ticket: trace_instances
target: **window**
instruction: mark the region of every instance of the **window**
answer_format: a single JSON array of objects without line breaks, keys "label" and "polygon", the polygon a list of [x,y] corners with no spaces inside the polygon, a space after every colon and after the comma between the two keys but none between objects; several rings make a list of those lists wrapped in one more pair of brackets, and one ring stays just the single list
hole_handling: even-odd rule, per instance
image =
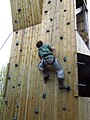
[{"label": "window", "polygon": [[90,97],[90,56],[78,53],[77,56],[78,63],[77,61],[78,67],[78,90],[79,88],[78,93],[79,91],[78,95],[84,97]]}]

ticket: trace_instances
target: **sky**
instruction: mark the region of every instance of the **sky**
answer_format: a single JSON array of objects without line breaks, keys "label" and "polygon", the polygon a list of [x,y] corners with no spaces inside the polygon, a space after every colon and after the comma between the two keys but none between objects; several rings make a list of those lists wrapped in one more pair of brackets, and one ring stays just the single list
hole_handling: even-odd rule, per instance
[{"label": "sky", "polygon": [[[2,0],[0,3],[0,48],[1,48],[3,44],[6,40],[7,38],[13,30],[12,29],[12,24],[11,11],[10,4],[10,0]],[[4,64],[6,66],[9,61],[10,53],[11,46],[13,34],[11,34],[11,35],[6,43],[3,47],[4,48],[0,49],[0,69]],[[89,11],[88,12],[89,20],[90,18],[90,0],[87,0],[88,4],[87,5]],[[90,23],[89,21],[89,25],[90,27]]]},{"label": "sky", "polygon": [[[12,24],[11,13],[10,4],[10,0],[2,0],[0,3],[0,48],[1,48],[1,47],[9,35],[12,31]],[[9,58],[11,45],[12,39],[12,34],[10,37],[2,49],[1,49],[0,50],[0,67],[7,64],[9,62]]]}]

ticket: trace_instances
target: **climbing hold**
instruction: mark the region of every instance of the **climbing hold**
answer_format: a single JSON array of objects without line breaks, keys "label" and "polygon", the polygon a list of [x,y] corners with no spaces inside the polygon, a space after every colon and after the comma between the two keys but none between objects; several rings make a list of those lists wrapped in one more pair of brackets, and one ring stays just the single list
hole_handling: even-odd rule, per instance
[{"label": "climbing hold", "polygon": [[5,102],[6,106],[8,102],[6,99]]},{"label": "climbing hold", "polygon": [[63,11],[66,12],[66,9]]},{"label": "climbing hold", "polygon": [[48,4],[52,3],[50,2],[52,1],[48,1]]},{"label": "climbing hold", "polygon": [[15,20],[15,23],[17,23],[17,20]]},{"label": "climbing hold", "polygon": [[5,97],[5,94],[2,96]]},{"label": "climbing hold", "polygon": [[20,49],[20,52],[22,52],[22,49]]},{"label": "climbing hold", "polygon": [[20,83],[17,85],[20,86]]},{"label": "climbing hold", "polygon": [[35,109],[35,114],[38,114],[39,112],[39,110],[37,106]]},{"label": "climbing hold", "polygon": [[18,46],[19,45],[17,41],[16,46]]},{"label": "climbing hold", "polygon": [[67,22],[67,25],[71,24],[69,23],[71,22]]},{"label": "climbing hold", "polygon": [[21,12],[21,9],[18,9],[18,12]]},{"label": "climbing hold", "polygon": [[19,108],[19,105],[17,105],[17,108]]},{"label": "climbing hold", "polygon": [[15,67],[18,67],[18,64],[15,64]]},{"label": "climbing hold", "polygon": [[46,97],[46,92],[44,92],[42,98],[45,99]]},{"label": "climbing hold", "polygon": [[52,17],[51,19],[50,17],[50,21],[53,21]]},{"label": "climbing hold", "polygon": [[66,109],[65,105],[62,110],[66,110]]},{"label": "climbing hold", "polygon": [[67,60],[66,57],[63,58],[64,62],[68,61]]},{"label": "climbing hold", "polygon": [[18,31],[16,31],[16,34],[18,34]]},{"label": "climbing hold", "polygon": [[15,87],[16,86],[12,86],[13,90]]},{"label": "climbing hold", "polygon": [[47,31],[47,33],[51,31],[47,30],[46,33]]},{"label": "climbing hold", "polygon": [[68,71],[68,74],[72,73],[70,72],[72,71]]},{"label": "climbing hold", "polygon": [[60,39],[63,40],[63,36],[60,36]]},{"label": "climbing hold", "polygon": [[10,80],[11,79],[8,75],[8,79]]},{"label": "climbing hold", "polygon": [[49,11],[44,11],[44,13],[47,13]]}]

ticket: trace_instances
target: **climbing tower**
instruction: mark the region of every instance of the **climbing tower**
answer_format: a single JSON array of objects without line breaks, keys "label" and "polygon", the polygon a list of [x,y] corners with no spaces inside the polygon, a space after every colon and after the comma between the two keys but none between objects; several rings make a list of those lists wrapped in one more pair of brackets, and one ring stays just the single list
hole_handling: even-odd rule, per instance
[{"label": "climbing tower", "polygon": [[[87,6],[87,0],[11,0],[12,21],[13,25],[13,37],[11,49],[10,60],[8,66],[8,70],[6,79],[6,83],[4,93],[3,107],[2,112],[2,120],[86,120],[90,119],[90,117],[86,111],[88,110],[87,105],[89,106],[90,99],[89,101],[90,92],[89,93],[86,91],[90,91],[90,85],[89,83],[87,85],[86,80],[88,83],[90,77],[88,76],[90,72],[89,67],[90,52],[88,48],[89,47],[88,30],[88,26],[87,15],[88,11]],[[71,87],[71,91],[69,92],[65,90],[60,90],[59,87],[55,72],[53,68],[49,68],[51,73],[50,80],[48,80],[46,84],[44,83],[42,73],[38,70],[38,66],[39,60],[37,52],[36,42],[41,40],[45,43],[47,43],[55,47],[54,53],[57,58],[62,65],[65,71],[65,84],[69,84]],[[88,73],[84,74],[87,67],[88,69]],[[86,117],[82,117],[84,113]],[[89,117],[86,119],[87,115]],[[83,93],[87,93],[88,94],[83,94]],[[83,61],[82,59],[83,56]]]}]

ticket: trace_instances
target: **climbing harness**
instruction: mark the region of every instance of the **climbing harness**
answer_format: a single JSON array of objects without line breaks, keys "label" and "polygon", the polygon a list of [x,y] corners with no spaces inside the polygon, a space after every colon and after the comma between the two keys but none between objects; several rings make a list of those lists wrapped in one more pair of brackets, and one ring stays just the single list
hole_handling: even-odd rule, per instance
[{"label": "climbing harness", "polygon": [[[52,63],[48,62],[48,58],[43,58],[43,66],[52,65],[53,65],[55,61],[55,57],[53,57],[53,61],[51,62]],[[45,64],[46,61],[47,64]]]}]

